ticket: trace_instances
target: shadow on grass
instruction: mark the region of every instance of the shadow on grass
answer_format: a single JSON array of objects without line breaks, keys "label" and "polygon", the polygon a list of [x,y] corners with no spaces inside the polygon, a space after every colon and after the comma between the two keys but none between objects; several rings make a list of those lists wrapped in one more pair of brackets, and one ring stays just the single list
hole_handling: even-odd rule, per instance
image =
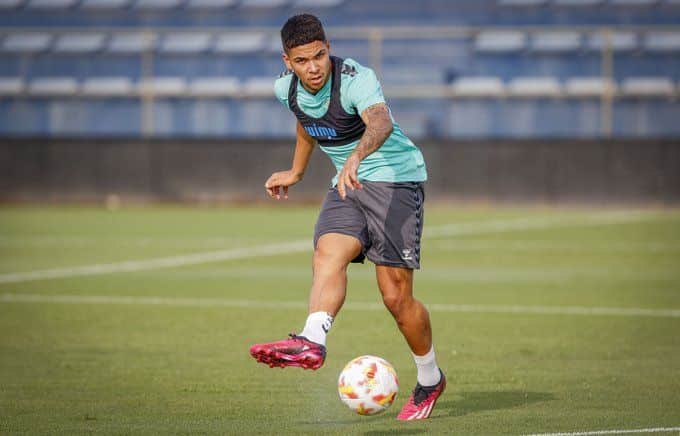
[{"label": "shadow on grass", "polygon": [[473,413],[492,410],[507,409],[545,401],[550,401],[555,399],[554,394],[543,392],[509,391],[497,391],[495,392],[460,392],[456,394],[463,399],[455,400],[446,400],[438,402],[436,409],[447,414],[444,416],[462,416]]}]

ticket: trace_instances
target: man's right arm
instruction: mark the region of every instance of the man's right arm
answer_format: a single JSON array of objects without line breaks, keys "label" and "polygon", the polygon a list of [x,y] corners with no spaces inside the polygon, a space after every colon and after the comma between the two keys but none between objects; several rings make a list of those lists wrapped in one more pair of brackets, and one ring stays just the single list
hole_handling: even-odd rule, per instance
[{"label": "man's right arm", "polygon": [[303,177],[310,160],[316,141],[307,133],[299,122],[297,122],[296,129],[296,143],[292,166],[290,170],[273,173],[265,183],[265,187],[270,197],[280,199],[281,197],[281,190],[283,190],[284,199],[288,199],[288,187],[299,182]]}]

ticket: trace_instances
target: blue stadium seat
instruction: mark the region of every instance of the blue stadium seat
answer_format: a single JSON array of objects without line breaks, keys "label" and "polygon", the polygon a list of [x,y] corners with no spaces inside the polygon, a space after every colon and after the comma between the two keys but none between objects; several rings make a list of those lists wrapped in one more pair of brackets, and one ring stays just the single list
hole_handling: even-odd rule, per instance
[{"label": "blue stadium seat", "polygon": [[0,10],[8,10],[20,7],[23,4],[24,0],[0,0]]},{"label": "blue stadium seat", "polygon": [[16,33],[6,36],[2,42],[2,51],[6,52],[27,53],[35,53],[44,51],[48,49],[52,40],[52,36],[47,33]]},{"label": "blue stadium seat", "polygon": [[574,77],[567,80],[564,88],[567,95],[573,97],[585,98],[590,97],[600,97],[608,92],[612,94],[616,92],[617,88],[615,83],[607,79],[600,77]]},{"label": "blue stadium seat", "polygon": [[53,46],[52,51],[59,53],[86,54],[98,51],[103,48],[106,36],[105,34],[97,33],[75,33],[71,34],[65,34],[58,37]]},{"label": "blue stadium seat", "polygon": [[189,93],[197,97],[233,97],[237,95],[240,89],[239,80],[234,77],[214,77],[204,78],[199,77],[192,80],[189,85]]},{"label": "blue stadium seat", "polygon": [[150,94],[159,97],[174,97],[183,95],[187,89],[187,83],[182,77],[154,77],[152,78],[145,78],[139,81],[137,85],[137,90],[142,94]]},{"label": "blue stadium seat", "polygon": [[659,0],[609,0],[612,5],[617,6],[651,6],[657,3]]},{"label": "blue stadium seat", "polygon": [[188,32],[183,33],[171,33],[164,35],[159,46],[159,51],[167,53],[182,54],[195,54],[207,51],[211,46],[213,37],[211,33]]},{"label": "blue stadium seat", "polygon": [[27,7],[33,9],[40,9],[53,10],[66,9],[71,7],[76,4],[77,0],[28,0]]},{"label": "blue stadium seat", "polygon": [[604,0],[552,0],[554,4],[558,6],[577,7],[585,7],[594,6],[603,3]]},{"label": "blue stadium seat", "polygon": [[673,32],[650,32],[645,35],[644,44],[644,49],[655,52],[673,52],[680,51],[680,32],[677,31]]},{"label": "blue stadium seat", "polygon": [[294,0],[293,5],[298,8],[327,8],[340,6],[345,0]]},{"label": "blue stadium seat", "polygon": [[230,53],[234,54],[245,53],[251,53],[264,50],[269,42],[269,39],[267,35],[263,33],[251,32],[245,32],[243,33],[230,33],[221,35],[216,38],[215,47],[215,51],[219,53]]},{"label": "blue stadium seat", "polygon": [[546,4],[548,0],[498,0],[498,4],[501,6],[514,6],[531,7],[540,6]]},{"label": "blue stadium seat", "polygon": [[81,86],[81,93],[86,96],[99,97],[132,96],[134,92],[134,88],[132,83],[128,77],[96,77],[85,79]]},{"label": "blue stadium seat", "polygon": [[135,0],[134,8],[142,10],[147,10],[151,11],[155,10],[160,11],[169,10],[177,7],[181,4],[182,0]]},{"label": "blue stadium seat", "polygon": [[581,36],[579,32],[564,31],[559,32],[544,32],[536,33],[531,36],[531,49],[536,52],[553,53],[557,53],[572,52],[580,49],[581,43]]},{"label": "blue stadium seat", "polygon": [[271,77],[251,77],[244,82],[242,89],[245,95],[251,97],[274,97],[274,83],[275,79]]},{"label": "blue stadium seat", "polygon": [[276,8],[280,7],[285,6],[289,3],[289,0],[241,0],[240,6],[243,8]]},{"label": "blue stadium seat", "polygon": [[562,91],[562,87],[558,80],[553,77],[518,77],[513,79],[508,83],[507,88],[509,95],[517,97],[535,98],[542,97],[557,97],[561,95]]},{"label": "blue stadium seat", "polygon": [[132,0],[82,0],[80,7],[86,10],[110,10],[121,9],[125,8],[129,6]]},{"label": "blue stadium seat", "polygon": [[18,77],[0,77],[0,96],[16,96],[21,94],[24,92],[25,88],[24,82],[22,78]]},{"label": "blue stadium seat", "polygon": [[484,32],[480,32],[475,39],[475,49],[480,52],[499,53],[517,52],[523,50],[526,44],[526,34],[519,31],[486,31]]},{"label": "blue stadium seat", "polygon": [[76,79],[69,77],[45,77],[33,79],[28,86],[28,93],[33,96],[47,97],[60,96],[74,96],[78,91],[78,85]]},{"label": "blue stadium seat", "polygon": [[494,97],[502,97],[505,91],[503,81],[498,77],[480,77],[462,77],[454,81],[452,85],[452,89],[455,95],[459,97],[475,97],[479,98]]},{"label": "blue stadium seat", "polygon": [[667,77],[635,77],[635,78],[626,78],[621,85],[621,91],[624,96],[633,97],[673,97],[675,93],[674,85],[671,79]]},{"label": "blue stadium seat", "polygon": [[108,52],[119,54],[138,54],[146,51],[151,50],[155,47],[156,41],[155,35],[142,33],[121,33],[112,35],[109,42],[108,47]]},{"label": "blue stadium seat", "polygon": [[[632,51],[638,49],[638,38],[637,34],[631,31],[624,32],[610,32],[608,43],[609,47],[614,51]],[[600,51],[602,50],[605,43],[605,38],[601,32],[599,32],[588,36],[586,44],[586,48],[591,50]]]},{"label": "blue stadium seat", "polygon": [[204,9],[213,10],[211,9],[219,10],[230,7],[234,6],[237,2],[237,0],[188,0],[187,7],[193,9]]}]

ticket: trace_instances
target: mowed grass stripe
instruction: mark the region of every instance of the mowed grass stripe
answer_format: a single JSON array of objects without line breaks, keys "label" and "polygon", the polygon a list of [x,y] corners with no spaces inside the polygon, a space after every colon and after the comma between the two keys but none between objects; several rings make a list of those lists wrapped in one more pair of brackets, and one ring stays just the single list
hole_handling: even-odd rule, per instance
[{"label": "mowed grass stripe", "polygon": [[[0,296],[0,302],[9,303],[41,303],[139,305],[177,306],[194,307],[216,307],[266,309],[303,309],[307,307],[307,302],[301,301],[285,301],[239,300],[207,298],[176,298],[154,297],[106,296],[52,295],[24,294],[17,294],[5,293]],[[434,312],[459,313],[483,313],[555,315],[623,316],[680,318],[680,309],[658,309],[603,307],[569,306],[489,305],[441,304],[427,304],[428,309]],[[379,311],[385,310],[382,304],[368,302],[351,302],[344,305],[342,310]]]},{"label": "mowed grass stripe", "polygon": [[[31,271],[0,274],[0,284],[82,276],[86,276],[169,268],[225,261],[303,252],[310,249],[310,242],[306,239],[282,243],[215,251],[140,260]],[[427,238],[440,238],[463,235],[490,233],[569,226],[607,225],[649,219],[655,215],[644,212],[622,212],[618,211],[586,215],[533,218],[523,218],[508,220],[496,220],[435,226],[426,231]]]}]

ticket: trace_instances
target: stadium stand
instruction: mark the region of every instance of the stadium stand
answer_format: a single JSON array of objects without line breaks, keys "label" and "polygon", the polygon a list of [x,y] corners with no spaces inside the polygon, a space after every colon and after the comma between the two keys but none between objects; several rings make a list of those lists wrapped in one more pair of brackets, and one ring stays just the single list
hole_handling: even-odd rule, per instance
[{"label": "stadium stand", "polygon": [[[0,123],[0,135],[22,134],[53,135],[66,130],[90,135],[117,131],[87,124],[88,117],[78,116],[56,128],[41,115],[68,101],[70,111],[111,110],[126,120],[117,124],[126,135],[148,135],[138,117],[146,104],[162,122],[155,122],[152,134],[217,135],[252,135],[256,131],[242,124],[254,118],[282,120],[282,108],[273,98],[272,81],[284,69],[277,32],[283,17],[302,10],[318,11],[327,23],[334,52],[374,67],[383,84],[395,115],[419,135],[467,136],[488,133],[501,136],[567,135],[568,128],[577,130],[576,136],[601,135],[590,123],[580,123],[578,113],[598,113],[600,105],[611,104],[613,135],[627,135],[631,130],[620,121],[638,112],[655,121],[644,126],[656,135],[679,135],[680,129],[673,120],[678,111],[680,72],[680,0],[495,0],[459,1],[453,9],[450,1],[409,2],[344,0],[0,0],[0,117],[15,118],[20,111],[29,121],[22,128]],[[218,129],[200,121],[209,109],[234,118]],[[292,133],[283,121],[260,126],[262,136]],[[505,117],[522,117],[519,124],[503,121]]]}]

